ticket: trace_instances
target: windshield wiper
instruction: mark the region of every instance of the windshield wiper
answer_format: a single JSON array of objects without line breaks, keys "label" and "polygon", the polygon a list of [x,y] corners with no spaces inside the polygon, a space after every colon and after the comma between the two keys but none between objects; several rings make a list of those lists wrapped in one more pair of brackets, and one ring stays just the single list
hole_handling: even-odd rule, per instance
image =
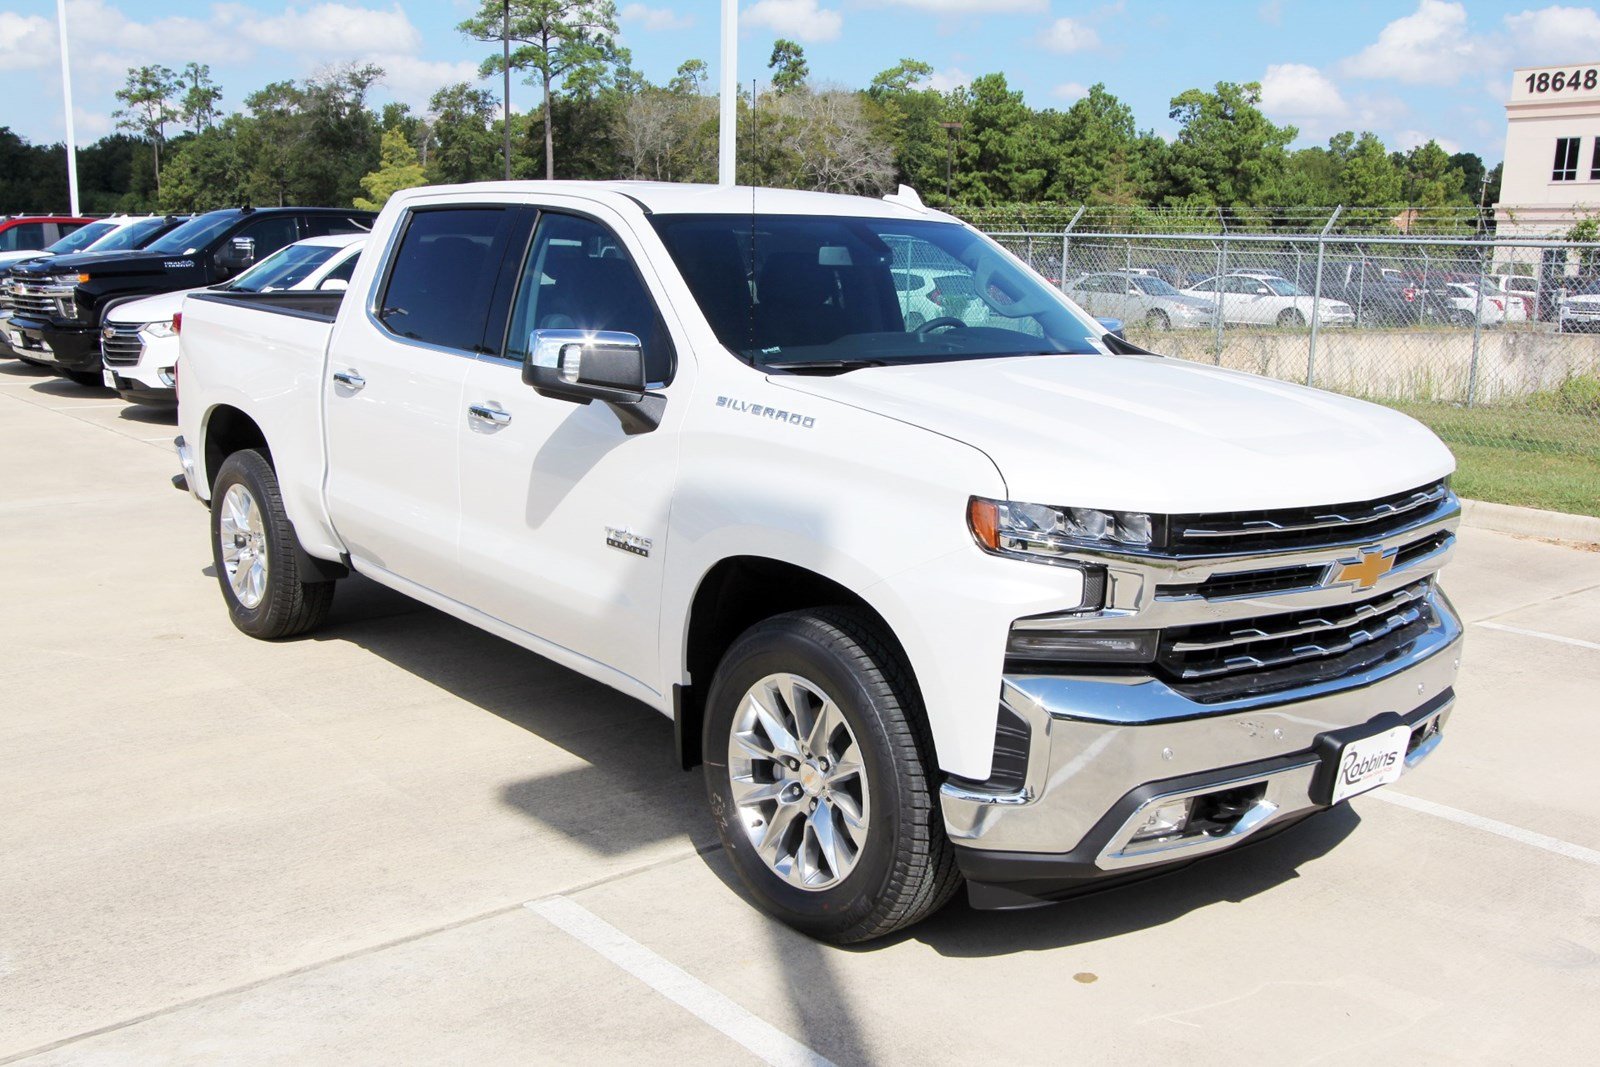
[{"label": "windshield wiper", "polygon": [[763,369],[771,371],[832,371],[843,372],[870,367],[881,367],[889,365],[888,361],[876,359],[858,358],[842,358],[840,359],[782,362],[765,364]]}]

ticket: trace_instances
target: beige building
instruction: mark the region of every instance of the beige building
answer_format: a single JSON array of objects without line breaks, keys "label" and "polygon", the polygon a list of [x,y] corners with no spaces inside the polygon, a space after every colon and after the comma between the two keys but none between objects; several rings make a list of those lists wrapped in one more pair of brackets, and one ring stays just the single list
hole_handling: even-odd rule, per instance
[{"label": "beige building", "polygon": [[1600,215],[1600,62],[1516,69],[1506,110],[1508,122],[1500,200],[1495,206],[1498,234],[1502,237],[1563,237],[1577,219]]}]

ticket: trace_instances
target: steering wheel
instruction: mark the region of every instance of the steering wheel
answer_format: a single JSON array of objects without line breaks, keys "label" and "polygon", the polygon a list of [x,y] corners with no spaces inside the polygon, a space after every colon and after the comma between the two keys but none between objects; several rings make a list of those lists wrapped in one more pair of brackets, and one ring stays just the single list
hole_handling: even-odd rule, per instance
[{"label": "steering wheel", "polygon": [[935,329],[949,327],[965,328],[968,324],[961,319],[951,316],[941,316],[926,321],[915,328],[914,333],[920,335],[926,334]]}]

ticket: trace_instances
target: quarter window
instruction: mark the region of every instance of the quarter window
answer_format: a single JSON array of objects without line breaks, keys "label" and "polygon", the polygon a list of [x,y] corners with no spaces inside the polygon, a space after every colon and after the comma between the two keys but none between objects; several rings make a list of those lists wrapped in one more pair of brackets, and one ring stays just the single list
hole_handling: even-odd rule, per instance
[{"label": "quarter window", "polygon": [[1552,177],[1552,181],[1575,181],[1577,176],[1580,139],[1576,137],[1558,138],[1556,144]]},{"label": "quarter window", "polygon": [[398,248],[378,312],[379,319],[389,331],[402,338],[469,352],[486,352],[483,339],[493,287],[507,241],[509,214],[503,207],[479,207],[421,210],[413,212]]},{"label": "quarter window", "polygon": [[518,287],[512,312],[506,356],[525,361],[535,330],[621,331],[636,335],[643,345],[648,382],[665,385],[673,375],[674,348],[655,304],[622,243],[607,228],[592,220],[546,212],[541,216]]}]

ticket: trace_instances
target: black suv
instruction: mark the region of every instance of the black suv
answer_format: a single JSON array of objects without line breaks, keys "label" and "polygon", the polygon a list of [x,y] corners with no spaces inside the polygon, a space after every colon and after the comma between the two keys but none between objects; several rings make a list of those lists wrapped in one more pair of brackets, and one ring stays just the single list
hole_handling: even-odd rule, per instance
[{"label": "black suv", "polygon": [[21,264],[12,269],[6,290],[14,311],[7,331],[19,355],[44,364],[83,384],[99,384],[101,378],[100,323],[107,308],[128,298],[212,285],[232,277],[264,257],[293,242],[315,236],[370,231],[375,213],[331,208],[244,208],[218,210],[199,215],[138,251],[77,254]]}]

